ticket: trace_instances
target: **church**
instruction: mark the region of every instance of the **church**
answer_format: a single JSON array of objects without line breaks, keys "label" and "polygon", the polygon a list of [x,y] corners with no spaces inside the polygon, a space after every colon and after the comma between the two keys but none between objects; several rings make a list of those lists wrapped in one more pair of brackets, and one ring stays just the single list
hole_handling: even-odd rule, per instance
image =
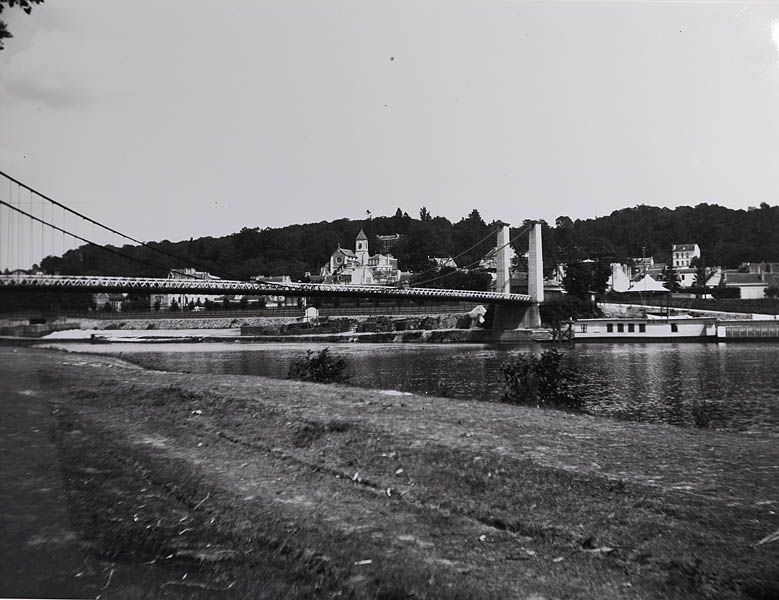
[{"label": "church", "polygon": [[395,285],[400,279],[400,273],[398,269],[397,260],[391,255],[374,254],[370,256],[367,237],[361,228],[355,240],[355,251],[341,248],[340,244],[333,252],[327,264],[322,267],[320,271],[324,283],[337,283],[357,285]]}]

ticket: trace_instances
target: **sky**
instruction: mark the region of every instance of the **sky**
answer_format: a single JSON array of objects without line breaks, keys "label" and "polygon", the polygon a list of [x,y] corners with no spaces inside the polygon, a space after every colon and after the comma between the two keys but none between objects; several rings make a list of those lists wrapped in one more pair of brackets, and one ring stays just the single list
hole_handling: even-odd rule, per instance
[{"label": "sky", "polygon": [[[393,214],[398,207],[416,217],[421,207],[455,221],[477,208],[486,221],[596,217],[637,204],[674,207],[705,202],[740,208],[779,201],[779,3],[726,2],[543,2],[462,0],[325,0],[124,2],[117,0],[47,0],[28,16],[13,8],[2,13],[14,36],[0,53],[0,169],[65,204],[143,240],[176,240],[230,234],[244,227],[279,227],[287,224]],[[0,200],[15,193],[0,179]]]}]

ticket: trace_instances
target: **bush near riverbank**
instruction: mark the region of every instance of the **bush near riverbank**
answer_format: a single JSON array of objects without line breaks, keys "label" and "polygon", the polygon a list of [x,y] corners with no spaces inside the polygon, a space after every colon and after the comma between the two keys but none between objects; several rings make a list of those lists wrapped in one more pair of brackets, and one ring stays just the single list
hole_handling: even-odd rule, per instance
[{"label": "bush near riverbank", "polygon": [[346,372],[347,366],[346,360],[341,357],[333,357],[330,353],[329,348],[325,348],[317,353],[309,349],[305,356],[293,362],[289,371],[289,378],[320,383],[345,383],[349,378]]},{"label": "bush near riverbank", "polygon": [[530,353],[517,355],[500,366],[505,380],[505,390],[501,400],[506,403],[521,404],[543,408],[552,408],[577,411],[584,409],[584,400],[580,393],[581,377],[570,354],[565,355],[554,349],[543,351],[540,355]]}]

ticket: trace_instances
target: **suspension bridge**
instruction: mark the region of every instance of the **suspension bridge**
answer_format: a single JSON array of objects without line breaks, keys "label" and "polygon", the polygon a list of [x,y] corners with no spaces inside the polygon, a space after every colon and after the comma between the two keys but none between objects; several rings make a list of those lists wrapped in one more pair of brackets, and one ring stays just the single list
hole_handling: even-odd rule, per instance
[{"label": "suspension bridge", "polygon": [[[111,276],[57,275],[18,269],[0,275],[0,291],[53,292],[124,292],[136,294],[175,293],[204,294],[264,295],[302,297],[332,297],[378,299],[427,299],[476,302],[495,305],[500,308],[496,315],[496,328],[539,327],[538,304],[543,301],[540,225],[536,223],[529,231],[529,275],[528,294],[510,293],[510,243],[508,226],[504,225],[497,231],[496,255],[497,271],[496,292],[485,291],[420,287],[398,287],[363,285],[297,283],[281,283],[258,280],[247,281],[229,277],[204,278],[187,276],[185,270],[178,273],[174,270],[168,278]],[[117,247],[95,241],[87,237],[98,231],[107,232],[117,238],[148,249],[151,255],[179,261],[179,268],[202,266],[120,232],[47,196],[0,170],[0,176],[9,183],[5,199],[0,199],[1,233],[6,238],[0,249],[5,263],[32,264],[36,254],[41,257],[56,252],[56,241],[59,237],[61,253],[85,245],[95,246],[107,252],[154,268],[168,270],[160,264],[131,256]]]}]

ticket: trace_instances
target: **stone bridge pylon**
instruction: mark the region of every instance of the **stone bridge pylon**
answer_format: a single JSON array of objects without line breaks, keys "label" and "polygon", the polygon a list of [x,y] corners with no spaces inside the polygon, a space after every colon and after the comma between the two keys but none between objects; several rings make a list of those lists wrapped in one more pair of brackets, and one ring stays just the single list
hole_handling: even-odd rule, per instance
[{"label": "stone bridge pylon", "polygon": [[[493,323],[493,329],[499,330],[528,329],[540,328],[541,324],[539,306],[544,300],[542,244],[542,232],[540,223],[534,223],[529,232],[528,273],[528,293],[533,303],[526,305],[496,305]],[[508,225],[502,225],[498,232],[497,241],[497,255],[496,292],[507,295],[511,294],[510,285],[510,229]]]}]

